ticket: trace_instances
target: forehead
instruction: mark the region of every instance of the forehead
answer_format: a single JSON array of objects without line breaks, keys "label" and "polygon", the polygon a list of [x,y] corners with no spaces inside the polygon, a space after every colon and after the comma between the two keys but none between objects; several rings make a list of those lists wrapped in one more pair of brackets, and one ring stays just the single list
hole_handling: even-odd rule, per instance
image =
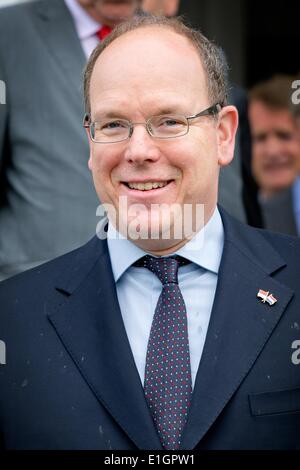
[{"label": "forehead", "polygon": [[251,122],[251,127],[255,130],[266,129],[270,129],[275,128],[285,130],[295,130],[295,120],[289,110],[284,108],[280,109],[272,108],[263,103],[259,101],[253,101],[250,105],[249,109],[249,113]]},{"label": "forehead", "polygon": [[134,99],[161,99],[174,96],[180,101],[198,98],[208,102],[206,76],[198,52],[188,39],[165,27],[151,27],[147,26],[124,34],[108,46],[97,59],[91,78],[90,91],[91,107],[101,100],[125,99],[130,97]]}]

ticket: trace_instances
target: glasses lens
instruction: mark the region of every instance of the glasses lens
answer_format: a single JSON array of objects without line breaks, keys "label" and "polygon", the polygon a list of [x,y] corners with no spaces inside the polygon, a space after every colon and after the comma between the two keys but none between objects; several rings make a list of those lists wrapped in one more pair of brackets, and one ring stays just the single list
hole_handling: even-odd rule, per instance
[{"label": "glasses lens", "polygon": [[130,125],[128,121],[120,119],[113,120],[105,120],[93,123],[91,127],[92,138],[96,142],[116,142],[124,140],[129,137]]},{"label": "glasses lens", "polygon": [[183,116],[179,115],[161,115],[159,116],[155,116],[149,119],[148,123],[148,127],[153,136],[160,138],[170,138],[179,136],[187,134],[188,128],[188,123],[187,119]]}]

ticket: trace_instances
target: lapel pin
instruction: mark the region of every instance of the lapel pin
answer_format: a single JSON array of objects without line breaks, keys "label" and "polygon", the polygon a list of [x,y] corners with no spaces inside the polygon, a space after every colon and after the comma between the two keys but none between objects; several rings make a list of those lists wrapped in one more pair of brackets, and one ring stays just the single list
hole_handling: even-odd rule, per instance
[{"label": "lapel pin", "polygon": [[257,294],[257,298],[260,298],[263,304],[267,302],[270,306],[274,305],[277,301],[277,299],[272,295],[274,294],[270,294],[269,291],[265,291],[261,289],[260,289]]}]

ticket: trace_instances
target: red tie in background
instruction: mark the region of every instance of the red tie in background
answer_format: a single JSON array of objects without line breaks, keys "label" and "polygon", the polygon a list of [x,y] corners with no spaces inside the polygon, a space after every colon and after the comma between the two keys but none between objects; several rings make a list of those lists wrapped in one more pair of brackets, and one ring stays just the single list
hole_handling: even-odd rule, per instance
[{"label": "red tie in background", "polygon": [[104,25],[105,26],[102,26],[100,30],[97,31],[97,35],[100,40],[100,41],[104,39],[107,35],[109,35],[112,30],[112,28],[108,26]]}]

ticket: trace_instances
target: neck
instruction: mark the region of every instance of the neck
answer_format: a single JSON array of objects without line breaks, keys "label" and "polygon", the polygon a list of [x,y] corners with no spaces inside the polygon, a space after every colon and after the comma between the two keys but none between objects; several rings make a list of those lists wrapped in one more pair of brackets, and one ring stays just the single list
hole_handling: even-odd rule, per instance
[{"label": "neck", "polygon": [[164,256],[172,254],[176,252],[184,246],[194,238],[200,231],[204,229],[206,225],[211,218],[215,210],[216,206],[205,210],[203,214],[203,217],[196,227],[193,227],[193,231],[185,237],[181,239],[161,239],[157,240],[149,239],[138,239],[130,240],[136,245],[143,250],[152,255],[157,256]]}]

